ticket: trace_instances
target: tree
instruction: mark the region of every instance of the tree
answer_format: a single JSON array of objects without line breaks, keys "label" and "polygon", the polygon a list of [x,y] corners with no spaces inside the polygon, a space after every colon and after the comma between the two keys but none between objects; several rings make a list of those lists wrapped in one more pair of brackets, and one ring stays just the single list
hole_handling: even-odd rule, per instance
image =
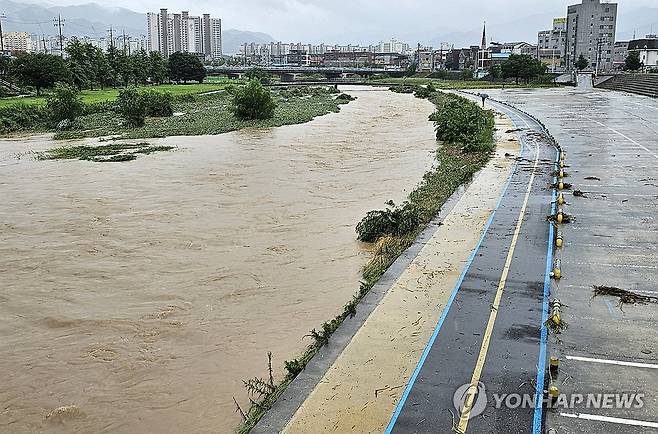
[{"label": "tree", "polygon": [[169,56],[169,76],[171,80],[178,82],[186,82],[192,80],[202,83],[206,75],[206,70],[198,56],[191,53],[176,52]]},{"label": "tree", "polygon": [[110,86],[116,87],[119,82],[120,63],[119,56],[119,51],[114,45],[110,45],[107,51],[106,56],[107,61],[109,65],[109,73],[107,77],[107,81],[112,85]]},{"label": "tree", "polygon": [[90,87],[92,88],[96,80],[95,69],[93,68],[94,56],[94,51],[95,47],[89,43],[82,43],[74,36],[65,49],[68,55],[67,62],[68,67],[71,72],[71,78],[72,82],[79,90]]},{"label": "tree", "polygon": [[581,54],[578,59],[575,65],[578,70],[581,71],[589,67],[589,61]]},{"label": "tree", "polygon": [[462,80],[466,81],[471,80],[474,78],[474,72],[471,68],[467,68],[463,70],[462,69],[461,77],[462,75]]},{"label": "tree", "polygon": [[94,75],[101,89],[104,89],[105,86],[110,86],[114,84],[112,78],[114,74],[108,59],[105,54],[102,50],[96,47],[93,54],[94,58],[93,63]]},{"label": "tree", "polygon": [[144,125],[146,114],[146,106],[144,98],[141,97],[135,87],[130,87],[126,89],[120,90],[116,102],[116,107],[118,112],[123,118],[128,126],[135,127],[139,127]]},{"label": "tree", "polygon": [[168,67],[167,62],[159,52],[151,52],[149,55],[149,60],[148,64],[149,70],[149,79],[152,84],[161,84],[167,79],[168,71]]},{"label": "tree", "polygon": [[0,75],[3,76],[8,75],[6,74],[10,71],[11,63],[11,57],[3,55],[0,54]]},{"label": "tree", "polygon": [[625,69],[631,71],[636,71],[642,68],[643,65],[640,59],[640,55],[639,51],[630,51],[628,55],[625,60]]},{"label": "tree", "polygon": [[538,60],[533,58],[531,55],[523,55],[511,54],[508,59],[501,64],[501,70],[503,78],[514,78],[517,84],[522,79],[527,83],[529,83],[531,79],[546,72],[546,66]]},{"label": "tree", "polygon": [[254,67],[249,70],[245,75],[250,80],[255,79],[259,80],[263,84],[268,84],[270,81],[270,74],[263,69],[258,67]]},{"label": "tree", "polygon": [[270,91],[262,86],[259,80],[251,80],[248,84],[236,90],[233,98],[231,110],[238,118],[245,119],[267,119],[273,117],[276,104],[273,100]]},{"label": "tree", "polygon": [[78,116],[82,114],[84,110],[84,105],[76,88],[65,83],[57,83],[53,93],[47,97],[46,103],[46,107],[50,115],[55,122],[58,122],[66,120],[72,121]]},{"label": "tree", "polygon": [[490,67],[488,71],[491,78],[494,82],[499,78],[501,77],[502,73],[502,69],[500,65],[499,64],[495,64]]},{"label": "tree", "polygon": [[43,88],[52,88],[56,82],[68,82],[70,77],[68,69],[64,61],[61,57],[43,53],[27,53],[21,55],[12,62],[10,73],[18,82],[21,86],[33,86],[36,90],[38,96]]}]

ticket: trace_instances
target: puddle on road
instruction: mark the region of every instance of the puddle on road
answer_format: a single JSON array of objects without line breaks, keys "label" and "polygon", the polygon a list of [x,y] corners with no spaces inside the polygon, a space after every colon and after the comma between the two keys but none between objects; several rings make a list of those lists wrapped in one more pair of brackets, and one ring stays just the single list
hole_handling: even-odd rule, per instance
[{"label": "puddle on road", "polygon": [[[349,89],[358,99],[335,113],[306,124],[270,129],[241,131],[222,135],[153,139],[148,142],[179,146],[178,151],[153,154],[127,163],[94,163],[86,161],[36,161],[24,152],[41,151],[58,145],[42,137],[0,141],[3,201],[0,240],[0,279],[4,284],[0,299],[0,371],[2,375],[0,432],[229,432],[239,421],[231,396],[248,406],[241,380],[266,375],[267,351],[272,351],[279,379],[284,360],[297,356],[308,342],[301,337],[337,313],[358,288],[359,270],[370,255],[356,240],[354,226],[367,211],[382,206],[387,199],[402,201],[432,163],[435,145],[433,128],[426,118],[434,108],[428,101],[385,91]],[[45,417],[59,407],[78,409],[63,418]]]}]

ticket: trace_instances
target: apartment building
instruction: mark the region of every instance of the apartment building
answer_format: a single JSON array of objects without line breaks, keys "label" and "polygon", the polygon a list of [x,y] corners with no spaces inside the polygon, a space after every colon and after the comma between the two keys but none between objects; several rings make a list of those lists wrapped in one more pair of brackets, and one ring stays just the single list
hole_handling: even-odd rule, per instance
[{"label": "apartment building", "polygon": [[567,8],[567,34],[565,58],[567,69],[574,69],[576,63],[581,55],[587,59],[591,69],[597,72],[613,70],[614,60],[613,62],[617,16],[617,3],[600,2],[602,0],[583,0],[581,4],[572,5]]},{"label": "apartment building", "polygon": [[170,14],[166,8],[162,8],[159,13],[150,12],[146,14],[147,22],[147,41],[148,51],[157,51],[166,57],[177,51],[196,53],[208,60],[221,58],[222,54],[222,30],[221,19],[211,17],[209,13],[201,16],[190,16],[189,11]]}]

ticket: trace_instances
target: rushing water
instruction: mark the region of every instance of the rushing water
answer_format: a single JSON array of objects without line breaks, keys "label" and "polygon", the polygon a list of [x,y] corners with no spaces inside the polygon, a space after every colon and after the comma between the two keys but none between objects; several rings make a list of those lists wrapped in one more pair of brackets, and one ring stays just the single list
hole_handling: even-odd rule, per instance
[{"label": "rushing water", "polygon": [[[381,208],[387,199],[402,201],[432,163],[435,144],[432,125],[426,119],[434,107],[426,100],[375,89],[348,89],[358,99],[334,113],[305,124],[258,130],[245,130],[217,136],[172,137],[149,142],[176,145],[179,150],[143,156],[132,162],[38,161],[25,152],[44,150],[57,145],[43,137],[0,141],[0,404],[0,432],[152,432],[167,433],[230,432],[239,421],[232,396],[248,408],[242,379],[266,375],[267,351],[273,351],[275,376],[281,376],[283,361],[299,354],[308,342],[303,336],[337,313],[358,288],[359,269],[369,258],[368,250],[355,240],[354,224],[370,209]],[[69,405],[75,406],[47,416],[53,409]]]}]

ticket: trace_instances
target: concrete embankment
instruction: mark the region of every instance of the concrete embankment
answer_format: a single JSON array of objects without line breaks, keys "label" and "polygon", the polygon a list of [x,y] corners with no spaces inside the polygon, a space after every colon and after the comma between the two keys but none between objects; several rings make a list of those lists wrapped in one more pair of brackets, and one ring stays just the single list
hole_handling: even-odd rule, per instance
[{"label": "concrete embankment", "polygon": [[387,425],[398,401],[469,258],[476,245],[512,171],[520,146],[510,120],[497,115],[497,146],[495,155],[483,170],[479,172],[449,213],[442,219],[441,224],[424,243],[408,266],[398,276],[362,326],[353,336],[343,351],[314,385],[306,388],[312,391],[298,409],[292,402],[280,402],[257,428],[256,432],[317,433],[330,432],[381,432]]}]

